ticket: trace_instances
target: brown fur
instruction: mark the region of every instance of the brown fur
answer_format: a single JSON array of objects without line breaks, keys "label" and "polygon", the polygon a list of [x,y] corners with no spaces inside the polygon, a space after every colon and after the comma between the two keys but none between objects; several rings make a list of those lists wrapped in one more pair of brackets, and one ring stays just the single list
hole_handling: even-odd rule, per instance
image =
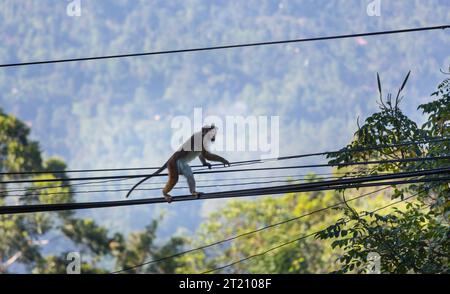
[{"label": "brown fur", "polygon": [[[162,172],[166,167],[168,170],[168,180],[163,190],[163,194],[168,203],[170,203],[172,199],[171,195],[169,193],[177,183],[179,179],[179,173],[177,163],[178,160],[182,160],[187,158],[193,152],[195,152],[194,147],[194,134],[190,139],[191,146],[190,150],[179,150],[174,153],[163,166],[154,173],[138,182],[132,189],[130,189],[126,197],[128,197],[135,188],[145,181],[153,176]],[[226,165],[230,166],[230,164],[227,160],[220,156],[211,153],[206,150],[203,140],[205,136],[211,131],[215,129],[214,125],[202,128],[202,142],[200,154],[198,156],[203,165],[211,169],[211,164],[205,160],[220,162]],[[202,193],[196,191],[195,180],[193,176],[191,177],[187,177],[190,192],[193,196],[198,197]],[[215,139],[215,134],[212,138],[213,142]]]}]

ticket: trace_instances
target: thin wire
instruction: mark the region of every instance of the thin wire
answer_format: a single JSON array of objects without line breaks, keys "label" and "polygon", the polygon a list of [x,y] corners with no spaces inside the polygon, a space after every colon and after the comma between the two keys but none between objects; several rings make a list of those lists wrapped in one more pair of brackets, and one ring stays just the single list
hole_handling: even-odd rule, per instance
[{"label": "thin wire", "polygon": [[[359,152],[378,149],[404,146],[422,144],[441,142],[450,140],[450,138],[444,137],[434,137],[419,141],[412,141],[381,145],[353,148],[349,148],[345,147],[339,150],[331,151],[326,151],[314,153],[298,154],[296,155],[258,159],[249,160],[232,162],[231,165],[235,166],[260,163],[302,158],[308,157],[319,156],[352,152]],[[130,168],[112,168],[90,169],[57,170],[37,171],[13,172],[0,172],[0,175],[21,175],[44,174],[52,173],[53,174],[76,173],[97,172],[105,172],[128,171],[151,170],[159,169],[161,167],[132,167]],[[193,168],[204,168],[204,165],[194,165]],[[211,166],[218,167],[222,167],[222,164],[211,164]]]},{"label": "thin wire", "polygon": [[[43,190],[53,188],[63,188],[74,187],[99,184],[103,183],[122,182],[131,179],[125,178],[122,178],[118,179],[114,179],[97,181],[93,181],[78,183],[67,183],[60,185],[50,185],[38,187],[29,187],[21,189],[8,189],[0,191],[0,194],[11,192],[25,192],[31,190],[33,191],[38,190]],[[130,183],[127,185],[131,185],[135,183]]]},{"label": "thin wire", "polygon": [[[345,179],[286,185],[263,188],[245,189],[220,192],[216,192],[204,194],[199,197],[195,197],[191,195],[173,197],[172,201],[185,201],[210,199],[229,198],[282,194],[297,192],[303,192],[323,190],[350,189],[356,188],[393,185],[398,185],[408,183],[412,183],[442,181],[448,181],[450,177],[439,177],[405,180],[394,180],[408,177],[417,177],[430,175],[447,174],[450,172],[450,167],[443,168],[412,172],[401,172],[392,174]],[[8,214],[70,210],[126,206],[137,205],[163,203],[167,202],[162,196],[158,198],[152,198],[129,200],[103,201],[93,202],[78,202],[50,204],[16,205],[10,206],[0,206],[0,214]],[[393,179],[394,181],[385,181]]]},{"label": "thin wire", "polygon": [[[270,248],[269,249],[259,253],[251,255],[236,261],[223,266],[218,267],[213,269],[202,272],[202,274],[205,274],[218,271],[232,266],[237,264],[251,259],[257,257],[264,255],[270,252],[280,248],[297,242],[302,240],[316,235],[320,233],[325,231],[327,229],[323,229],[318,231],[317,231],[300,237],[278,245]],[[374,210],[369,213],[364,213],[363,217],[381,210],[385,209],[389,207],[400,203],[416,196],[421,192],[418,192],[408,197],[398,201],[391,203],[387,205]],[[349,219],[346,223],[350,221]]]},{"label": "thin wire", "polygon": [[[450,159],[450,155],[446,155],[444,156],[440,156],[417,158],[409,158],[385,160],[379,160],[360,162],[334,163],[320,164],[302,165],[278,167],[254,168],[243,169],[219,170],[216,169],[203,171],[194,171],[193,174],[200,174],[223,173],[238,172],[261,171],[273,170],[296,169],[312,168],[331,167],[341,167],[357,165],[365,165],[378,164],[395,163],[416,162],[436,160]],[[140,178],[148,176],[152,174],[142,174],[138,175],[133,175],[123,176],[121,175],[113,176],[82,177],[66,179],[66,180],[55,178],[46,179],[10,180],[0,181],[0,184],[23,183],[51,182],[72,181],[96,180],[111,179],[121,179]],[[155,177],[167,176],[167,173],[162,173],[152,176]]]},{"label": "thin wire", "polygon": [[449,28],[450,25],[443,25],[439,26],[421,27],[407,29],[391,30],[372,32],[351,34],[306,38],[286,40],[239,44],[225,45],[206,47],[161,51],[134,53],[111,55],[79,58],[59,59],[39,61],[24,62],[0,64],[0,67],[8,67],[23,66],[43,64],[59,63],[80,61],[95,60],[110,59],[134,57],[154,55],[170,54],[192,52],[216,50],[238,48],[282,44],[330,40],[351,38],[367,36],[371,36],[393,34],[414,32],[443,29],[442,30]]},{"label": "thin wire", "polygon": [[[339,171],[335,173],[320,173],[298,174],[293,174],[268,176],[246,177],[244,178],[249,180],[252,179],[264,179],[281,178],[294,177],[296,178],[301,177],[305,179],[311,176],[328,176],[335,175],[344,174],[350,174],[344,172],[340,173]],[[243,180],[240,176],[239,178],[226,178],[204,179],[196,179],[196,182],[211,182],[230,181]],[[158,182],[148,183],[142,183],[141,186],[149,186],[161,184],[162,185],[167,183],[163,181]],[[113,183],[107,186],[129,186],[135,183]],[[14,189],[5,191],[9,192],[24,191],[28,191],[28,189],[19,189],[15,190]],[[106,186],[100,184],[96,185],[95,183],[93,184],[89,184],[90,187],[97,186]],[[48,188],[53,188],[56,186],[48,186]],[[29,189],[33,190],[35,188],[31,187]],[[1,193],[4,191],[0,191],[0,195]],[[356,171],[352,173],[357,173]]]},{"label": "thin wire", "polygon": [[[4,194],[10,192],[25,192],[30,191],[47,189],[54,188],[62,188],[78,186],[91,186],[89,187],[98,186],[103,187],[102,183],[112,183],[113,186],[125,186],[134,185],[134,183],[119,183],[115,184],[115,182],[120,182],[131,179],[118,179],[98,181],[91,181],[83,183],[77,183],[71,184],[69,183],[61,185],[57,185],[37,187],[29,187],[21,189],[8,189],[0,191],[0,194]],[[320,176],[343,175],[357,174],[355,175],[368,175],[368,172],[358,171],[351,171],[347,172],[320,173],[297,174],[277,175],[271,176],[267,176],[245,177],[245,179],[262,179],[290,177],[297,177]],[[209,182],[226,181],[243,180],[240,176],[239,178],[225,178],[203,179],[199,179],[195,182]],[[143,183],[142,185],[144,186],[160,184],[166,184],[166,182],[155,182],[153,183]],[[389,174],[387,173],[376,173],[379,174]]]},{"label": "thin wire", "polygon": [[[232,186],[255,185],[259,184],[280,183],[291,182],[295,182],[303,180],[307,180],[309,178],[295,178],[291,179],[266,181],[233,183],[226,184],[204,185],[198,185],[197,188],[227,187]],[[75,194],[98,193],[123,192],[130,190],[127,188],[125,189],[113,189],[93,190],[71,191],[53,192],[45,193],[45,196],[54,195],[59,195]],[[21,195],[1,195],[0,191],[0,197],[29,197],[40,196],[40,193]],[[164,187],[160,187],[146,188],[139,188],[135,191],[149,191],[160,190]],[[312,180],[327,179],[337,179],[345,177],[333,176],[328,176],[330,177],[311,178]],[[172,188],[175,189],[185,189],[190,187],[184,186],[177,187]]]},{"label": "thin wire", "polygon": [[[301,219],[305,217],[337,207],[345,203],[346,202],[342,201],[326,207],[311,211],[305,214],[292,218],[288,219],[259,228],[255,230],[250,231],[240,234],[232,236],[222,240],[211,243],[195,248],[191,249],[168,256],[157,259],[152,260],[139,264],[112,272],[110,274],[115,274],[128,271],[137,268],[150,264],[159,262],[163,261],[184,255],[189,253],[201,250],[224,243],[253,234],[275,227],[297,220]],[[349,202],[374,194],[392,187],[385,187],[354,197],[346,201]]]},{"label": "thin wire", "polygon": [[[335,173],[336,176],[332,173],[295,175],[277,176],[251,177],[247,177],[244,179],[261,179],[284,178],[288,178],[283,180],[262,181],[254,182],[245,182],[224,184],[206,185],[198,185],[197,188],[201,188],[224,187],[233,186],[252,185],[273,183],[294,182],[304,180],[313,180],[336,179],[352,178],[365,175],[364,173],[352,172],[348,172],[346,173]],[[113,189],[91,190],[71,191],[53,192],[45,193],[45,196],[56,195],[58,196],[63,195],[77,194],[96,193],[125,192],[129,190],[129,188],[125,189]],[[34,193],[23,195],[9,195],[10,192],[29,192],[37,190],[37,189],[42,190],[43,187],[31,188],[30,188],[0,191],[0,198],[11,197],[31,197],[40,196],[40,193]],[[198,180],[195,182],[218,182],[232,180],[243,180],[243,178],[235,178],[231,179],[208,179]],[[150,191],[161,190],[163,186],[147,188],[137,188],[136,191]],[[143,186],[146,186],[160,184],[166,184],[166,182],[158,182],[156,183],[144,183]],[[174,190],[179,189],[187,189],[187,186],[173,187]],[[48,186],[45,188],[52,189],[65,186]],[[135,183],[128,183],[126,184],[115,184],[121,186],[129,186]],[[387,175],[391,173],[377,173],[377,175]],[[325,177],[321,175],[334,175]],[[356,174],[356,176],[350,176],[350,174]],[[345,175],[343,176],[337,176],[337,174]]]},{"label": "thin wire", "polygon": [[[289,180],[277,180],[269,181],[251,182],[235,183],[227,184],[205,185],[199,185],[196,187],[200,188],[221,187],[234,186],[249,185],[260,184],[271,183],[290,182],[299,181],[304,179],[295,179]],[[90,190],[86,190],[70,192],[54,192],[46,193],[45,196],[52,195],[78,194],[83,193],[99,193],[120,192],[124,192],[129,190],[128,188],[126,189],[120,189]],[[41,194],[27,194],[26,196],[22,195],[0,195],[0,197],[21,197],[38,196]],[[160,190],[164,187],[155,187],[153,188],[141,188],[135,190],[137,191],[149,191]],[[181,186],[177,187],[172,188],[174,189],[182,189],[189,188],[186,186]],[[329,178],[339,178],[337,177],[326,177]]]}]

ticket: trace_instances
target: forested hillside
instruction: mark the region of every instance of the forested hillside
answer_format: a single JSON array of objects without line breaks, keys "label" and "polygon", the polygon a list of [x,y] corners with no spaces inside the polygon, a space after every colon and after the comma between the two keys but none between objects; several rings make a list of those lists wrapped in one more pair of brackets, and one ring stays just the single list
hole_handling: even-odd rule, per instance
[{"label": "forested hillside", "polygon": [[[207,115],[280,115],[281,131],[281,155],[330,150],[342,147],[352,140],[357,117],[366,118],[377,110],[376,71],[381,73],[384,88],[396,91],[408,70],[413,71],[406,90],[407,97],[402,105],[405,113],[420,124],[425,120],[416,106],[430,101],[430,94],[443,79],[439,69],[448,70],[450,40],[448,30],[319,42],[158,56],[31,66],[0,69],[0,105],[6,113],[19,117],[32,129],[31,136],[40,142],[44,155],[60,156],[70,168],[93,168],[159,165],[170,155],[171,118],[177,115],[192,115],[193,107],[202,107]],[[81,17],[66,16],[66,1],[39,1],[5,0],[0,5],[0,63],[5,63],[150,51],[364,32],[446,24],[450,18],[450,4],[446,1],[382,1],[380,17],[369,17],[366,12],[367,1],[281,1],[263,0],[237,1],[124,1],[82,1]],[[218,205],[217,200],[169,206],[163,205],[108,209],[81,212],[80,216],[93,217],[102,224],[127,232],[143,228],[165,208],[168,214],[160,226],[160,238],[165,239],[184,228],[192,235],[205,215]],[[77,194],[75,200],[84,201],[91,200],[122,199],[125,193],[109,194]],[[231,152],[225,155],[231,160],[243,160],[255,157],[252,153]],[[174,217],[182,211],[183,217]]]}]

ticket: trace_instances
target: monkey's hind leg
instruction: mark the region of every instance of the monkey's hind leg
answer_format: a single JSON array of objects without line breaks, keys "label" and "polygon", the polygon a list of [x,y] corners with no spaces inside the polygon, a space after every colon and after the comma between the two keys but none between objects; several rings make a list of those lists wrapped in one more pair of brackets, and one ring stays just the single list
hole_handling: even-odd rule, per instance
[{"label": "monkey's hind leg", "polygon": [[201,192],[197,192],[196,189],[196,184],[194,176],[192,171],[189,165],[186,163],[182,161],[180,161],[178,165],[180,173],[186,177],[191,195],[195,196],[197,198],[202,194],[204,194]]},{"label": "monkey's hind leg", "polygon": [[163,190],[163,194],[165,198],[168,203],[171,203],[172,199],[172,197],[169,193],[177,183],[179,178],[179,175],[177,166],[176,162],[169,162],[167,167],[168,169],[168,180]]},{"label": "monkey's hind leg", "polygon": [[197,192],[196,189],[196,185],[195,180],[193,175],[191,175],[186,177],[187,179],[188,184],[189,188],[191,194],[197,198],[199,198],[200,195],[204,193],[200,192]]}]

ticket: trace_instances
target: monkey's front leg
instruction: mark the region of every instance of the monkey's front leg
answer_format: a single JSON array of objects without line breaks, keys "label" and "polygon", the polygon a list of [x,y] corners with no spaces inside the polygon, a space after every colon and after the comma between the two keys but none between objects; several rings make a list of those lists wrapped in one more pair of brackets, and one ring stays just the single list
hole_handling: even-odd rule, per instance
[{"label": "monkey's front leg", "polygon": [[224,158],[220,156],[209,152],[205,149],[202,152],[202,156],[206,159],[210,161],[213,161],[220,162],[226,166],[230,166],[230,163]]},{"label": "monkey's front leg", "polygon": [[199,158],[203,166],[207,166],[210,170],[212,166],[209,162],[205,161],[207,160],[203,157],[203,154],[202,156],[200,153]]}]

